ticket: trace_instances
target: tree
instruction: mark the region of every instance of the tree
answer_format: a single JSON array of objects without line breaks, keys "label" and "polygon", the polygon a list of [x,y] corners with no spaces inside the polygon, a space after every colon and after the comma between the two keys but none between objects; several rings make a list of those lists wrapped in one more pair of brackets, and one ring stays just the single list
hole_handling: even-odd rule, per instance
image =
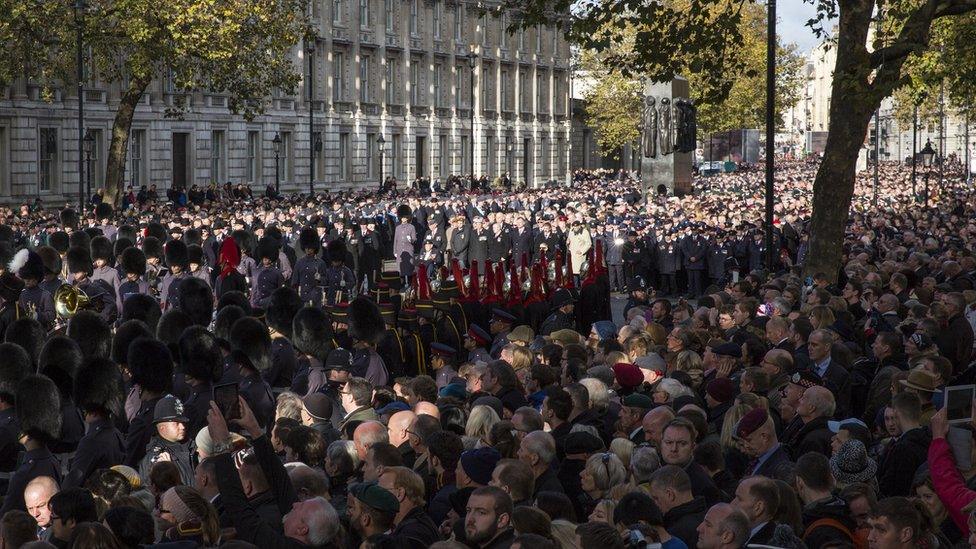
[{"label": "tree", "polygon": [[[292,93],[301,78],[289,54],[291,49],[310,32],[308,13],[309,0],[90,0],[82,20],[87,64],[92,74],[102,81],[122,83],[122,96],[114,118],[105,185],[107,202],[118,202],[121,196],[130,128],[137,106],[153,79],[168,79],[176,91],[189,94],[200,89],[227,95],[230,109],[250,119],[262,112],[274,89]],[[74,37],[78,24],[70,1],[0,0],[0,13],[11,14],[0,19],[0,38],[5,46],[0,53],[0,82],[9,82],[20,77],[33,78],[50,89],[75,85],[76,69]],[[177,104],[168,115],[180,116],[183,105]]]},{"label": "tree", "polygon": [[[872,115],[883,99],[906,83],[905,62],[932,50],[933,25],[940,21],[960,21],[976,9],[974,0],[893,0],[881,3],[876,0],[807,0],[815,4],[818,15],[807,24],[823,36],[823,22],[837,18],[836,46],[837,54],[832,83],[829,116],[830,127],[823,158],[815,178],[809,252],[805,267],[807,273],[823,272],[835,279],[841,266],[844,235],[853,193],[857,155],[863,144]],[[733,84],[723,75],[744,73],[745,61],[739,53],[745,41],[740,25],[747,0],[680,0],[672,2],[649,2],[637,0],[504,0],[506,5],[521,12],[520,25],[555,23],[583,47],[599,50],[624,73],[646,73],[656,80],[665,80],[676,74],[700,74],[707,97],[727,98]],[[639,23],[645,25],[635,36],[633,49],[617,51],[614,36],[596,32],[605,26],[620,28]],[[878,6],[885,10],[885,42],[868,51],[868,36]]]},{"label": "tree", "polygon": [[594,130],[597,143],[602,154],[616,158],[623,146],[637,142],[639,136],[638,125],[642,109],[642,86],[639,79],[624,76],[618,71],[602,62],[597,52],[587,51],[580,55],[580,66],[585,79],[592,81],[592,86],[584,92],[585,116],[586,124]]}]

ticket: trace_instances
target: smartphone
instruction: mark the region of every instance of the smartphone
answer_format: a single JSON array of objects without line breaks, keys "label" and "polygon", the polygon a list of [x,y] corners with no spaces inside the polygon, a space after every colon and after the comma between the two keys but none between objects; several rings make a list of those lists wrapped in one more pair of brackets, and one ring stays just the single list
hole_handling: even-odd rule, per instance
[{"label": "smartphone", "polygon": [[242,418],[239,399],[239,389],[238,384],[234,382],[213,386],[213,400],[217,405],[226,420],[229,421]]},{"label": "smartphone", "polygon": [[976,394],[976,385],[964,385],[960,386],[951,386],[945,388],[945,407],[947,411],[948,424],[954,424],[967,423],[972,421],[972,409],[974,397]]}]

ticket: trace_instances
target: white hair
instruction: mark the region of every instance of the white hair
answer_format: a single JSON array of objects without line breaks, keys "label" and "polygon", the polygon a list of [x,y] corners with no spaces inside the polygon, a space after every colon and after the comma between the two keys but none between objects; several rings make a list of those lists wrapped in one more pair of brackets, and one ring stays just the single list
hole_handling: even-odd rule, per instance
[{"label": "white hair", "polygon": [[305,523],[308,529],[307,538],[309,545],[316,546],[322,546],[334,540],[339,532],[340,527],[340,523],[338,515],[335,509],[328,501],[321,497],[316,497],[306,501],[318,507],[315,511],[307,513],[305,517]]},{"label": "white hair", "polygon": [[588,390],[590,407],[599,410],[605,410],[609,404],[609,393],[606,384],[595,378],[583,378],[578,382]]}]

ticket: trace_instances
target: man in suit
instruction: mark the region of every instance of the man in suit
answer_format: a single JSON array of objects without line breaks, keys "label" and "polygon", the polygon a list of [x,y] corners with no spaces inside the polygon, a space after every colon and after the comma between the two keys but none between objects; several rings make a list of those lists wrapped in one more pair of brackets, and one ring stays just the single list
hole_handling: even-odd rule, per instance
[{"label": "man in suit", "polygon": [[453,258],[458,259],[462,267],[466,266],[468,262],[468,252],[471,239],[471,229],[465,222],[463,216],[456,216],[453,221],[453,231],[450,236],[449,249]]},{"label": "man in suit", "polygon": [[514,228],[511,232],[511,245],[512,259],[518,267],[521,267],[523,255],[527,264],[532,264],[534,250],[533,243],[533,235],[531,229],[523,216],[517,215],[514,220]]},{"label": "man in suit", "polygon": [[750,536],[746,544],[769,545],[777,526],[774,520],[774,515],[779,506],[779,492],[774,481],[762,476],[754,476],[743,479],[739,484],[736,490],[732,505],[744,512],[749,519],[750,525]]},{"label": "man in suit", "polygon": [[756,408],[747,413],[738,423],[735,428],[737,437],[742,441],[743,451],[753,459],[745,471],[745,475],[773,477],[778,469],[790,464],[790,458],[784,447],[778,440],[775,425],[767,411],[761,408]]},{"label": "man in suit", "polygon": [[687,273],[688,279],[688,292],[692,298],[696,298],[701,295],[702,289],[702,277],[705,267],[705,257],[707,250],[706,244],[703,240],[698,232],[696,232],[683,238],[680,243],[680,248],[682,260],[682,265]]},{"label": "man in suit", "polygon": [[468,261],[477,261],[479,265],[483,268],[488,257],[489,251],[489,245],[491,237],[490,231],[485,225],[483,217],[475,217],[473,220],[473,228],[471,231],[471,240],[468,249]]},{"label": "man in suit", "polygon": [[850,395],[843,392],[848,376],[848,371],[842,366],[833,362],[831,358],[831,351],[834,341],[833,335],[827,330],[819,329],[812,332],[807,342],[809,356],[812,363],[811,369],[823,379],[824,385],[835,396],[836,404],[841,410],[846,410],[850,401]]}]

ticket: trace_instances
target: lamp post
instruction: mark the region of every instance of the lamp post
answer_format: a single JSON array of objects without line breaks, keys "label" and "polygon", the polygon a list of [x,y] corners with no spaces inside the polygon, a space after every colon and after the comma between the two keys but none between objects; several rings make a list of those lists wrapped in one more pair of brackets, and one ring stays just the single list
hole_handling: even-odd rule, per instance
[{"label": "lamp post", "polygon": [[84,128],[84,66],[83,47],[84,13],[87,7],[85,0],[75,0],[74,6],[76,29],[76,53],[77,75],[78,117],[78,145],[79,199],[79,211],[83,212],[85,208],[84,188],[85,174],[84,158],[83,154],[85,129]]},{"label": "lamp post", "polygon": [[86,131],[83,141],[84,143],[84,150],[86,166],[86,194],[90,199],[92,195],[91,192],[91,157],[93,152],[95,139],[92,131],[90,129]]},{"label": "lamp post", "polygon": [[775,133],[775,78],[776,56],[776,0],[767,0],[766,88],[765,123],[765,197],[765,249],[766,253],[765,262],[767,273],[771,273],[776,253],[773,248],[774,194],[774,173]]},{"label": "lamp post", "polygon": [[275,192],[276,196],[280,194],[280,172],[279,165],[280,151],[282,140],[279,133],[276,132],[275,136],[272,141],[275,158]]},{"label": "lamp post", "polygon": [[924,181],[925,189],[925,202],[924,206],[928,208],[930,194],[929,191],[929,179],[932,163],[936,152],[931,146],[931,142],[927,141],[926,145],[919,154],[921,157],[924,167],[926,168]]},{"label": "lamp post", "polygon": [[912,156],[912,194],[913,200],[917,202],[916,178],[917,150],[918,117],[918,105],[916,104],[913,109],[913,123],[912,146],[913,155]]},{"label": "lamp post", "polygon": [[384,150],[385,140],[382,134],[377,137],[376,142],[378,147],[379,161],[379,174],[380,192],[382,192],[384,188]]},{"label": "lamp post", "polygon": [[309,75],[308,97],[309,109],[309,144],[310,148],[309,153],[309,193],[311,199],[314,195],[314,182],[315,168],[314,161],[316,142],[314,128],[314,111],[313,107],[314,93],[314,67],[315,37],[306,38],[306,50],[308,59]]},{"label": "lamp post", "polygon": [[475,80],[475,74],[477,63],[476,46],[472,45],[469,48],[468,62],[470,70],[470,86],[469,86],[471,138],[470,149],[470,185],[473,187],[475,179],[474,165],[475,145],[475,94],[474,90]]}]

